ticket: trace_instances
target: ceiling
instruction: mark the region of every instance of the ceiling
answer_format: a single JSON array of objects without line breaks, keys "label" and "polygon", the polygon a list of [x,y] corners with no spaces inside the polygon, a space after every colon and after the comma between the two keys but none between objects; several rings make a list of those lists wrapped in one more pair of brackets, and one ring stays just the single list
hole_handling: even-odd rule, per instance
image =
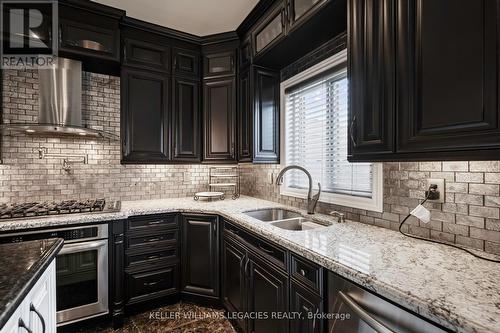
[{"label": "ceiling", "polygon": [[203,36],[235,30],[258,2],[258,0],[143,0],[139,1],[135,0],[93,0],[100,3],[127,11],[127,16],[196,35]]}]

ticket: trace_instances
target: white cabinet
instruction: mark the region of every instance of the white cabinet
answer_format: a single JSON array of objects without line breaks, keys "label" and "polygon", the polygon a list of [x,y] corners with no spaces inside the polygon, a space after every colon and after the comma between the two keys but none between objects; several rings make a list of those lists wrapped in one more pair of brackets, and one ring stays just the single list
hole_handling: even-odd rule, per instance
[{"label": "white cabinet", "polygon": [[55,261],[54,259],[27,295],[1,330],[0,333],[56,333],[56,286]]}]

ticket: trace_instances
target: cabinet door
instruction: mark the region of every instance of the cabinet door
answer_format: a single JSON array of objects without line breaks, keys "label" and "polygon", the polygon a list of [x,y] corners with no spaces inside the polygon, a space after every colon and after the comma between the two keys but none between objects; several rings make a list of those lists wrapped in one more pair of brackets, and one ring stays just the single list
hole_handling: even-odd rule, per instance
[{"label": "cabinet door", "polygon": [[173,70],[175,75],[182,76],[186,76],[198,79],[199,77],[199,67],[200,57],[198,53],[192,50],[187,50],[179,48],[173,48]]},{"label": "cabinet door", "polygon": [[256,163],[279,163],[279,128],[280,124],[279,119],[280,113],[279,102],[280,104],[279,87],[280,81],[279,72],[272,71],[260,68],[256,68],[254,72],[254,112],[253,116],[254,126],[254,134],[253,161]]},{"label": "cabinet door", "polygon": [[29,326],[33,333],[56,332],[56,286],[55,261],[52,262],[37,282],[26,298],[27,305],[29,313]]},{"label": "cabinet door", "polygon": [[285,24],[286,19],[285,10],[285,1],[279,1],[277,5],[263,18],[252,33],[252,39],[253,49],[256,55],[258,55],[268,49],[284,38],[286,33]]},{"label": "cabinet door", "polygon": [[235,80],[233,76],[228,78],[207,80],[203,81],[204,89],[204,161],[209,162],[232,162],[236,160],[235,147],[235,103],[236,99]]},{"label": "cabinet door", "polygon": [[240,72],[239,79],[239,94],[238,125],[238,160],[241,162],[252,162],[252,140],[253,124],[252,119],[253,107],[253,98],[251,80],[251,71],[247,69]]},{"label": "cabinet door", "polygon": [[257,312],[267,313],[269,317],[266,319],[248,319],[248,332],[261,333],[275,332],[277,333],[288,332],[289,323],[288,319],[271,318],[272,313],[284,313],[288,311],[288,286],[289,282],[288,275],[272,265],[260,259],[253,255],[250,255],[250,260],[248,264],[248,288],[247,292],[248,302],[248,313],[259,313]]},{"label": "cabinet door", "polygon": [[182,249],[181,253],[182,271],[182,291],[186,293],[209,297],[218,298],[220,293],[219,288],[219,235],[218,218],[213,216],[198,216],[188,215],[183,217],[182,232]]},{"label": "cabinet door", "polygon": [[312,292],[297,282],[292,280],[290,296],[290,312],[295,313],[299,313],[301,314],[300,318],[293,318],[290,322],[290,333],[318,333],[322,331],[323,322],[316,316],[322,314],[323,304],[323,299],[317,294]]},{"label": "cabinet door", "polygon": [[154,70],[159,71],[168,72],[170,69],[170,51],[168,47],[148,42],[127,38],[124,41],[124,55],[123,64],[125,65]]},{"label": "cabinet door", "polygon": [[308,19],[316,13],[323,5],[330,0],[288,0],[288,4],[287,11],[289,21],[290,29],[291,30],[299,26]]},{"label": "cabinet door", "polygon": [[186,161],[197,162],[201,161],[201,152],[200,147],[201,143],[200,130],[200,118],[199,81],[174,77],[173,82],[173,160],[178,161]]},{"label": "cabinet door", "polygon": [[114,29],[102,27],[91,24],[82,23],[69,19],[60,19],[60,50],[81,55],[87,55],[95,57],[117,61],[119,61],[119,32],[118,27]]},{"label": "cabinet door", "polygon": [[169,127],[170,126],[168,76],[144,71],[123,68],[121,76],[122,139],[122,163],[161,163],[169,160]]},{"label": "cabinet door", "polygon": [[[498,77],[500,73],[498,64],[499,54],[499,38],[498,19],[500,12],[499,1],[479,0],[475,1],[459,0],[398,0],[397,24],[398,36],[397,44],[398,124],[398,151],[406,153],[411,152],[440,152],[476,150],[483,148],[500,147],[499,90]],[[442,160],[443,155],[429,155]]]},{"label": "cabinet door", "polygon": [[[222,297],[225,307],[231,312],[241,312],[245,311],[246,292],[245,279],[245,264],[247,258],[245,248],[237,242],[225,237],[222,249]],[[246,328],[244,319],[238,319],[238,323],[242,329]]]},{"label": "cabinet door", "polygon": [[348,159],[353,161],[369,159],[374,156],[382,156],[394,152],[394,70],[394,51],[393,0],[349,0],[348,53],[349,111],[349,129]]},{"label": "cabinet door", "polygon": [[231,75],[235,75],[235,52],[229,51],[225,52],[210,54],[206,54],[204,57],[204,78],[217,77]]}]

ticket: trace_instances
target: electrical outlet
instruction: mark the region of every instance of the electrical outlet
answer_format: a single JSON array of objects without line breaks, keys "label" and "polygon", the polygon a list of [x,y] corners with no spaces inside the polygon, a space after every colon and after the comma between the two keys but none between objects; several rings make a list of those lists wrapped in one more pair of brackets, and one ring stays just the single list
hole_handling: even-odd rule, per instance
[{"label": "electrical outlet", "polygon": [[426,191],[428,190],[431,184],[437,185],[437,187],[436,191],[439,192],[439,198],[434,200],[429,199],[428,201],[431,202],[440,203],[444,203],[445,201],[445,179],[427,179]]}]

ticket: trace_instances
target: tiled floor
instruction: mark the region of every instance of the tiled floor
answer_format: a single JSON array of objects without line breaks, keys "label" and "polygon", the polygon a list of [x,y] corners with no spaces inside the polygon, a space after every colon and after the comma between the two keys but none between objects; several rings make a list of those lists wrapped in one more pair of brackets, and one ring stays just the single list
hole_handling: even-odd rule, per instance
[{"label": "tiled floor", "polygon": [[185,333],[195,332],[198,333],[237,333],[227,318],[223,318],[224,312],[221,310],[216,310],[187,303],[178,303],[176,304],[167,306],[132,316],[126,319],[124,327],[115,331],[110,327],[96,327],[81,329],[75,332],[82,333],[160,333],[166,332]]}]

